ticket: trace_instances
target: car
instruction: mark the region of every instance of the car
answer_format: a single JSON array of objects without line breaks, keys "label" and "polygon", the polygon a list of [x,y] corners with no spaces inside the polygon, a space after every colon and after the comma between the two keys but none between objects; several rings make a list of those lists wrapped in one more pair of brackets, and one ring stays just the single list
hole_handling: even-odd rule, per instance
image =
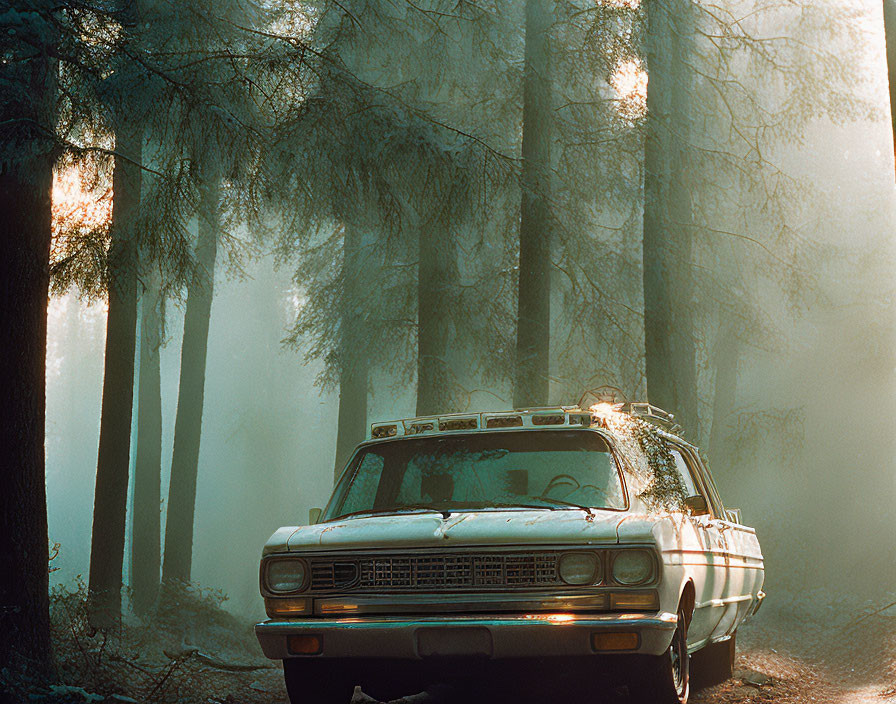
[{"label": "car", "polygon": [[742,524],[739,511],[725,508],[700,450],[685,440],[671,415],[646,403],[598,403],[586,408],[570,406],[412,418],[372,424],[368,439],[354,451],[323,513],[312,511],[312,525],[278,529],[263,548],[259,583],[269,619],[254,627],[265,656],[282,660],[291,704],[348,703],[355,685],[382,702],[419,690],[435,682],[449,682],[473,692],[496,683],[590,690],[603,687],[640,702],[686,703],[692,677],[715,682],[731,677],[737,628],[763,604],[764,561],[755,530]]}]

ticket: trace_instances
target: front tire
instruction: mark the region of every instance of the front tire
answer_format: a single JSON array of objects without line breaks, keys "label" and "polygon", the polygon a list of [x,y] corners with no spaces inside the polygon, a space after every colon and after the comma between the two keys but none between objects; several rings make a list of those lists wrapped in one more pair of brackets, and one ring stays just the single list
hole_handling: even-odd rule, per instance
[{"label": "front tire", "polygon": [[643,672],[636,673],[635,678],[629,686],[629,690],[635,701],[641,704],[687,704],[690,686],[690,660],[687,649],[687,638],[688,614],[679,606],[678,623],[669,648],[664,654],[650,658]]},{"label": "front tire", "polygon": [[354,693],[354,680],[343,668],[339,668],[331,660],[295,658],[283,660],[284,677],[290,704],[350,704]]}]

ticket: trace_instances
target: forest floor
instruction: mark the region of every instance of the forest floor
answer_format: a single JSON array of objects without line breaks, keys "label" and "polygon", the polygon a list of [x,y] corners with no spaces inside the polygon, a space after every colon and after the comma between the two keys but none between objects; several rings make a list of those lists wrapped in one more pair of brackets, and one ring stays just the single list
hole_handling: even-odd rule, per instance
[{"label": "forest floor", "polygon": [[[280,664],[263,659],[249,624],[220,608],[221,596],[212,592],[195,592],[148,623],[134,620],[109,633],[94,633],[87,624],[83,589],[56,592],[52,604],[54,646],[61,684],[10,682],[8,670],[0,670],[0,701],[36,704],[130,704],[148,702],[163,704],[287,704]],[[735,678],[719,686],[691,693],[691,704],[896,704],[896,604],[885,608],[896,596],[873,606],[816,594],[792,600],[777,598],[739,631]],[[438,696],[422,692],[399,701],[407,704],[444,704],[458,700],[442,689]],[[626,704],[625,691],[612,695],[597,692],[592,701],[578,700],[576,704]],[[352,704],[374,704],[372,700],[357,689]]]}]

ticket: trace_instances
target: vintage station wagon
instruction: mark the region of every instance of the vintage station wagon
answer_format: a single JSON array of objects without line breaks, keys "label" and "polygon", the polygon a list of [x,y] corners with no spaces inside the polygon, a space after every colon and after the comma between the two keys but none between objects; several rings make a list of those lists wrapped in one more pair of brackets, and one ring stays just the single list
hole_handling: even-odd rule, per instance
[{"label": "vintage station wagon", "polygon": [[725,510],[707,467],[696,448],[681,438],[669,415],[647,404],[598,404],[590,408],[560,407],[408,419],[372,425],[369,439],[356,449],[321,516],[311,526],[280,528],[266,544],[261,562],[261,589],[269,620],[255,626],[264,654],[283,661],[287,688],[292,703],[348,703],[355,685],[382,701],[413,693],[434,682],[449,681],[476,694],[497,683],[547,682],[551,688],[613,689],[643,703],[687,702],[691,673],[708,681],[730,677],[737,627],[758,609],[763,598],[763,556],[754,530],[741,524],[738,510]]}]

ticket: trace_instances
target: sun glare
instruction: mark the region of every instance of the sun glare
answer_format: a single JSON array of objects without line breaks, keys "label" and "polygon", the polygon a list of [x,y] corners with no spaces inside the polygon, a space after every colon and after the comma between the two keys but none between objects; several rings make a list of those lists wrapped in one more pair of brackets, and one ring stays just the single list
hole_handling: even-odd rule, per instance
[{"label": "sun glare", "polygon": [[96,230],[108,227],[112,214],[112,191],[111,187],[102,192],[95,190],[85,190],[81,174],[76,168],[69,167],[54,173],[52,200],[53,234],[82,230]]},{"label": "sun glare", "polygon": [[616,94],[620,111],[632,120],[645,116],[647,108],[647,96],[648,76],[641,62],[636,59],[619,62],[610,78],[610,83]]}]

